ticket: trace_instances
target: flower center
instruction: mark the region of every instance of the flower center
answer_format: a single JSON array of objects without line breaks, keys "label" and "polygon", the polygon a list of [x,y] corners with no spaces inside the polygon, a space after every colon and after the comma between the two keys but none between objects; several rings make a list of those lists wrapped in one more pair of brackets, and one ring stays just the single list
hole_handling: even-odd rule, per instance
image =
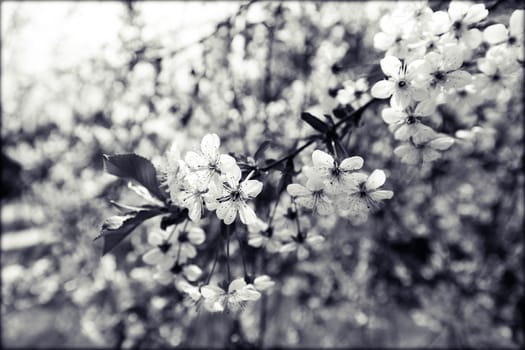
[{"label": "flower center", "polygon": [[461,21],[457,21],[453,23],[453,29],[456,31],[460,31],[462,28],[462,23]]},{"label": "flower center", "polygon": [[400,88],[404,88],[408,85],[407,84],[405,80],[400,80],[398,83],[398,87]]},{"label": "flower center", "polygon": [[287,212],[284,216],[288,219],[291,220],[295,220],[295,219],[297,216],[297,212],[291,208],[288,208]]},{"label": "flower center", "polygon": [[241,193],[239,191],[235,190],[230,193],[230,197],[232,201],[236,201],[240,199],[241,197]]},{"label": "flower center", "polygon": [[467,96],[467,92],[464,90],[459,90],[458,92],[457,90],[457,94],[459,97],[463,97],[462,98]]},{"label": "flower center", "polygon": [[515,44],[517,42],[517,38],[514,36],[510,36],[508,40],[508,43],[511,45]]},{"label": "flower center", "polygon": [[438,80],[441,81],[445,79],[446,75],[445,73],[441,71],[438,71],[433,74],[433,75],[437,81]]},{"label": "flower center", "polygon": [[366,184],[367,183],[363,182],[359,184],[359,197],[362,198],[367,197],[367,193]]},{"label": "flower center", "polygon": [[501,79],[501,75],[498,73],[497,73],[493,75],[492,78],[493,81],[500,81]]},{"label": "flower center", "polygon": [[182,266],[180,264],[176,263],[170,268],[170,271],[171,273],[176,275],[180,273],[181,271],[182,273]]},{"label": "flower center", "polygon": [[414,116],[408,116],[406,119],[406,124],[410,125],[416,123],[417,121],[416,117]]},{"label": "flower center", "polygon": [[188,232],[187,231],[183,231],[179,234],[178,239],[178,241],[182,243],[187,242],[189,241],[188,234]]},{"label": "flower center", "polygon": [[158,245],[159,250],[163,253],[164,253],[168,252],[172,245],[171,243],[165,240],[164,240],[162,244]]},{"label": "flower center", "polygon": [[338,166],[335,166],[335,167],[331,169],[331,173],[332,177],[336,178],[340,178],[339,177],[341,173],[341,171]]}]

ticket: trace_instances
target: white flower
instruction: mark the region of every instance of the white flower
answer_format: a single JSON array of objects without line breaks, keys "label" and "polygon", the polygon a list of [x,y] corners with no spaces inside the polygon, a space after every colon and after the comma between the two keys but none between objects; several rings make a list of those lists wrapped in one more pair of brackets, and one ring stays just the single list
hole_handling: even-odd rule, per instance
[{"label": "white flower", "polygon": [[476,107],[485,101],[481,95],[480,97],[479,89],[477,89],[475,84],[473,83],[458,89],[450,91],[445,95],[446,99],[446,103],[452,106],[458,110],[460,115],[464,115],[472,111]]},{"label": "white flower", "polygon": [[179,148],[176,142],[173,142],[167,154],[167,159],[165,172],[166,174],[166,182],[170,196],[173,201],[176,201],[176,196],[179,192],[181,179],[186,175],[187,168],[183,161],[181,160]]},{"label": "white flower", "polygon": [[315,249],[320,247],[324,241],[324,237],[314,232],[309,233],[307,236],[304,233],[300,232],[296,235],[291,237],[292,241],[289,242],[283,245],[280,250],[281,253],[287,253],[295,251],[297,252],[297,256],[299,260],[305,260],[309,255],[309,249],[311,248]]},{"label": "white flower", "polygon": [[236,311],[243,308],[248,301],[254,301],[259,299],[261,295],[252,284],[247,284],[243,278],[239,278],[234,280],[229,284],[227,293],[224,289],[217,286],[211,285],[206,285],[201,288],[201,294],[204,299],[204,307],[209,311],[213,312],[230,311],[228,310]]},{"label": "white flower", "polygon": [[280,248],[282,244],[276,237],[274,233],[274,228],[269,226],[268,224],[258,218],[257,217],[256,221],[249,225],[248,226],[248,245],[258,248],[263,247],[269,252],[272,253],[277,252]]},{"label": "white flower", "polygon": [[376,169],[368,176],[362,174],[360,181],[355,187],[343,196],[341,196],[338,205],[339,212],[341,216],[346,216],[352,221],[357,224],[363,223],[367,220],[370,209],[376,206],[379,201],[392,198],[394,191],[378,189],[385,183],[386,177],[384,170]]},{"label": "white flower", "polygon": [[406,35],[409,31],[406,26],[406,22],[404,17],[400,17],[394,14],[385,14],[380,21],[380,27],[382,31],[374,35],[373,42],[375,48],[382,51],[386,51],[386,55],[396,56],[404,59],[408,52],[406,41],[405,42]]},{"label": "white flower", "polygon": [[199,301],[202,297],[200,290],[200,288],[189,283],[185,280],[181,279],[175,281],[175,286],[179,291],[183,292],[195,303]]},{"label": "white flower", "polygon": [[256,277],[253,281],[253,285],[257,291],[264,291],[271,288],[275,285],[275,282],[271,280],[271,278],[267,275],[263,275]]},{"label": "white flower", "polygon": [[227,181],[223,185],[221,191],[216,192],[212,191],[205,201],[209,210],[216,210],[216,214],[219,219],[223,220],[226,225],[233,223],[238,213],[242,223],[247,224],[254,222],[257,218],[256,214],[247,202],[257,196],[262,191],[263,183],[257,180],[250,180],[250,174],[245,180],[240,183],[241,175],[240,167],[236,166],[230,168],[225,175]]},{"label": "white flower", "polygon": [[142,257],[144,262],[151,265],[158,265],[163,268],[169,268],[175,259],[177,252],[176,245],[176,240],[165,231],[152,231],[148,236],[148,243],[156,247],[146,252]]},{"label": "white flower", "polygon": [[166,285],[175,281],[175,284],[181,277],[191,282],[195,281],[202,275],[202,270],[198,266],[193,264],[187,265],[180,264],[179,262],[174,262],[172,266],[168,270],[160,268],[154,275],[153,278],[162,284]]},{"label": "white flower", "polygon": [[177,196],[177,202],[183,207],[188,209],[188,215],[190,219],[194,222],[199,222],[203,213],[205,196],[208,191],[207,186],[198,178],[192,175],[194,174],[188,174],[184,180],[184,184],[181,188]]},{"label": "white flower", "polygon": [[321,215],[328,215],[333,212],[333,208],[332,203],[325,190],[325,186],[321,180],[311,179],[307,182],[306,187],[299,184],[289,184],[287,187],[287,191],[294,199],[297,205],[311,209]]},{"label": "white flower", "polygon": [[448,136],[434,133],[428,135],[424,138],[420,139],[419,143],[415,143],[412,138],[407,142],[395,148],[394,153],[401,158],[401,162],[414,165],[426,162],[432,162],[442,157],[441,152],[450,148],[454,142],[454,139]]},{"label": "white flower", "polygon": [[217,134],[206,134],[201,141],[201,153],[194,152],[190,151],[186,153],[185,160],[186,163],[189,168],[200,176],[203,182],[207,184],[211,182],[217,187],[221,187],[222,183],[221,174],[228,171],[231,167],[236,166],[236,162],[234,158],[226,154],[220,154],[219,152],[220,140]]},{"label": "white flower", "polygon": [[494,47],[487,53],[487,57],[478,61],[478,68],[483,74],[477,75],[475,81],[476,86],[480,91],[481,95],[485,98],[493,100],[495,99],[501,102],[505,102],[512,96],[512,92],[519,77],[516,73],[520,68],[518,64],[507,55],[504,47]]},{"label": "white flower", "polygon": [[185,224],[183,228],[180,225],[175,228],[171,238],[171,241],[177,244],[177,252],[178,262],[182,263],[186,262],[188,258],[194,258],[197,253],[195,246],[202,244],[205,240],[205,234],[203,230],[199,227],[187,227]]},{"label": "white flower", "polygon": [[482,40],[482,34],[480,30],[476,28],[472,28],[472,26],[487,17],[488,11],[483,4],[472,4],[462,1],[451,1],[449,5],[448,16],[441,11],[439,11],[434,14],[434,21],[440,23],[435,26],[446,32],[444,36],[454,38],[471,49],[477,48],[480,44]]},{"label": "white flower", "polygon": [[339,163],[329,154],[320,150],[314,150],[312,154],[312,160],[313,166],[304,168],[305,173],[309,181],[320,181],[324,183],[328,193],[333,193],[339,190],[339,187],[347,185],[352,182],[352,175],[354,171],[362,168],[364,162],[363,158],[356,156],[350,157],[345,159]]},{"label": "white flower", "polygon": [[427,62],[430,69],[429,75],[426,86],[433,96],[434,95],[443,91],[447,92],[453,89],[457,89],[463,87],[472,81],[472,77],[468,72],[459,69],[463,63],[463,54],[460,48],[456,45],[448,45],[443,47],[441,53],[435,52],[431,52],[426,55],[424,59]]},{"label": "white flower", "polygon": [[382,99],[391,97],[390,101],[392,106],[398,106],[405,109],[412,101],[419,101],[424,99],[427,95],[425,89],[420,86],[420,82],[424,80],[428,69],[424,60],[416,60],[407,65],[402,63],[399,59],[393,56],[387,56],[380,61],[381,69],[389,79],[376,82],[371,90],[371,96]]},{"label": "white flower", "polygon": [[417,138],[419,134],[429,128],[429,127],[421,123],[420,119],[432,115],[435,111],[435,105],[433,101],[428,99],[417,104],[415,108],[411,107],[404,110],[393,108],[386,108],[382,110],[382,118],[389,126],[390,131],[394,132],[394,138],[398,140],[405,141],[412,137]]},{"label": "white flower", "polygon": [[371,97],[368,91],[369,89],[368,84],[365,78],[360,78],[356,81],[348,80],[343,83],[343,89],[338,90],[336,98],[338,102],[344,105],[348,104],[352,106],[354,109],[358,109],[369,101]]}]

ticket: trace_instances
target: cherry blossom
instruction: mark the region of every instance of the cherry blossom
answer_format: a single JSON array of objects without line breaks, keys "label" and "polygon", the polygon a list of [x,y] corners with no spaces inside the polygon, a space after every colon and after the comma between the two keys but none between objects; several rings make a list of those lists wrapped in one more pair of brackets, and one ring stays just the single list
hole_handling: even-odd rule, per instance
[{"label": "cherry blossom", "polygon": [[435,105],[433,101],[429,99],[418,103],[415,108],[411,106],[403,110],[396,108],[386,108],[382,110],[382,118],[389,126],[390,131],[394,132],[394,138],[398,140],[405,141],[412,137],[417,138],[420,133],[426,132],[429,127],[421,123],[421,118],[422,118],[432,115],[435,111]]},{"label": "cherry blossom", "polygon": [[219,154],[220,140],[217,134],[206,134],[201,141],[201,153],[191,151],[187,152],[184,159],[190,170],[196,172],[201,178],[203,182],[207,184],[211,182],[217,187],[221,187],[222,183],[221,174],[222,174],[232,167],[236,166],[236,160],[228,154]]},{"label": "cherry blossom", "polygon": [[442,157],[441,151],[442,152],[450,148],[454,144],[454,139],[445,135],[434,133],[420,139],[418,143],[414,142],[413,138],[410,138],[409,142],[404,143],[394,149],[394,154],[401,158],[401,162],[414,165],[426,162],[432,162]]},{"label": "cherry blossom", "polygon": [[412,101],[422,101],[427,95],[427,91],[421,87],[421,81],[426,78],[428,68],[424,60],[417,60],[407,64],[400,61],[397,57],[391,56],[387,56],[380,61],[381,69],[389,79],[376,82],[371,90],[371,96],[382,99],[391,97],[391,106],[398,106],[405,109]]},{"label": "cherry blossom", "polygon": [[226,181],[219,191],[212,191],[206,200],[206,205],[209,210],[216,210],[216,214],[219,219],[223,220],[227,226],[233,223],[238,213],[242,223],[249,224],[255,221],[257,217],[253,209],[248,205],[248,201],[256,197],[262,190],[263,184],[257,180],[250,180],[250,174],[245,180],[241,181],[241,171],[239,166],[232,167],[225,175]]},{"label": "cherry blossom", "polygon": [[328,215],[333,212],[332,202],[329,198],[325,190],[325,186],[322,180],[314,179],[310,179],[305,186],[293,183],[287,186],[287,191],[294,199],[297,205],[311,209],[321,215]]},{"label": "cherry blossom", "polygon": [[320,150],[314,150],[312,154],[313,167],[305,167],[304,171],[310,182],[311,181],[321,181],[325,184],[327,193],[333,193],[339,190],[339,186],[344,186],[351,182],[353,172],[362,168],[364,161],[362,157],[356,156],[350,157],[343,160],[339,163],[329,154]]},{"label": "cherry blossom", "polygon": [[252,284],[247,284],[243,277],[234,280],[228,285],[228,289],[227,291],[215,285],[206,285],[201,288],[201,294],[204,299],[203,305],[209,312],[237,311],[243,308],[248,301],[254,301],[259,299],[261,295]]},{"label": "cherry blossom", "polygon": [[314,232],[310,232],[307,236],[303,232],[299,232],[298,234],[291,237],[291,241],[288,242],[283,245],[280,250],[281,253],[285,253],[296,252],[299,260],[305,260],[309,255],[309,249],[316,249],[320,247],[323,243],[325,239],[324,237]]},{"label": "cherry blossom", "polygon": [[378,202],[385,199],[389,199],[393,197],[393,191],[379,189],[385,183],[386,177],[384,170],[376,169],[368,176],[365,174],[360,174],[360,180],[357,185],[342,196],[340,198],[338,202],[338,209],[341,216],[345,216],[356,224],[361,224],[367,220],[370,209],[377,206]]}]

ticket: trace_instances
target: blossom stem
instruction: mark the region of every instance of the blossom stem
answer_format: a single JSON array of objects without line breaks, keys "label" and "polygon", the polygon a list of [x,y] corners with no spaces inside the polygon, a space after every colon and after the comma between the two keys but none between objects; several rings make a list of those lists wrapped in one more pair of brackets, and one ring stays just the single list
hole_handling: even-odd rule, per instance
[{"label": "blossom stem", "polygon": [[209,284],[211,278],[214,272],[216,265],[216,264],[218,260],[218,250],[215,251],[215,256],[211,271],[210,272],[207,279],[206,284],[206,285]]},{"label": "blossom stem", "polygon": [[298,234],[298,235],[302,234],[299,219],[299,214],[295,200],[292,200],[294,207],[295,213],[295,218]]},{"label": "blossom stem", "polygon": [[260,170],[264,171],[267,171],[284,162],[295,157],[295,156],[301,152],[316,141],[315,139],[311,140],[304,145],[299,148],[286,156],[280,159],[273,162]]},{"label": "blossom stem", "polygon": [[276,213],[276,210],[282,196],[279,194],[278,198],[277,198],[272,210],[269,214],[268,224],[270,228]]},{"label": "blossom stem", "polygon": [[228,225],[226,229],[226,253],[227,273],[228,285],[231,281],[230,266],[230,255],[229,246],[230,226]]},{"label": "blossom stem", "polygon": [[333,130],[335,131],[338,127],[355,118],[357,119],[356,121],[357,123],[360,119],[362,114],[362,111],[366,109],[368,106],[377,101],[379,101],[379,99],[373,98],[361,107],[349,115],[344,118],[340,120],[333,126]]},{"label": "blossom stem", "polygon": [[176,223],[168,236],[167,240],[169,241],[170,240],[178,225]]},{"label": "blossom stem", "polygon": [[[355,111],[351,114],[340,120],[332,127],[332,131],[336,132],[335,131],[342,125],[355,118],[354,122],[356,123],[361,119],[362,113],[368,106],[380,99],[373,98],[364,105]],[[273,162],[268,165],[260,170],[267,171],[284,162],[295,157],[301,152],[309,146],[317,141],[317,139],[312,139],[302,146],[284,157]]]},{"label": "blossom stem", "polygon": [[235,235],[238,241],[241,258],[244,272],[245,277],[248,276],[247,271],[246,264],[245,262],[243,250],[240,238],[238,234],[238,230],[236,230],[235,233]]}]

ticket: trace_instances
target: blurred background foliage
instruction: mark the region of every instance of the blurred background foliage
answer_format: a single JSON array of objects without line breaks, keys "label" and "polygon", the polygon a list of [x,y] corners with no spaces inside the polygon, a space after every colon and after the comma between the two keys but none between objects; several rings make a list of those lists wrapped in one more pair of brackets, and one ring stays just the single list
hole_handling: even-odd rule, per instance
[{"label": "blurred background foliage", "polygon": [[[157,221],[147,222],[109,255],[101,257],[100,245],[92,243],[104,218],[115,213],[107,199],[139,203],[126,190],[124,182],[102,172],[102,154],[136,152],[158,163],[173,140],[186,149],[196,148],[202,136],[210,131],[219,134],[226,150],[252,156],[264,140],[273,140],[268,153],[276,156],[293,146],[294,140],[313,131],[298,118],[303,110],[319,110],[327,114],[339,104],[334,97],[344,81],[365,77],[372,83],[383,77],[377,65],[383,54],[373,49],[372,42],[380,18],[395,2],[249,2],[218,3],[178,2],[46,3],[2,2],[2,335],[4,346],[113,346],[132,347],[201,346],[212,347],[260,345],[262,333],[265,346],[430,346],[519,347],[524,345],[523,324],[525,301],[523,294],[523,110],[521,90],[504,106],[485,105],[469,113],[449,111],[438,131],[450,133],[480,124],[488,131],[472,142],[457,145],[427,171],[402,165],[392,154],[395,143],[377,110],[368,111],[350,141],[351,153],[363,156],[368,169],[381,168],[389,172],[389,183],[396,195],[364,225],[354,227],[347,222],[318,222],[326,231],[327,243],[303,262],[272,256],[260,263],[278,284],[271,295],[248,307],[238,320],[227,314],[195,313],[172,286],[160,286],[140,258],[146,248],[146,232],[159,225]],[[35,31],[38,15],[55,12],[54,30],[62,30],[43,45]],[[506,23],[517,2],[492,2],[491,18]],[[87,37],[67,35],[69,27]],[[435,10],[447,4],[434,3]]]}]

